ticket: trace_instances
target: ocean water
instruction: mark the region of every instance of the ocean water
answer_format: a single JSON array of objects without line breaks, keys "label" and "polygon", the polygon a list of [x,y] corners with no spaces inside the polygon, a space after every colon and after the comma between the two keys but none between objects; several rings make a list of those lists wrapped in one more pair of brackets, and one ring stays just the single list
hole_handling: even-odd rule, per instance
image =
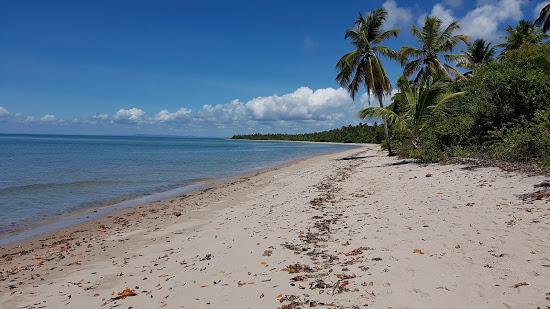
[{"label": "ocean water", "polygon": [[183,193],[206,181],[235,176],[256,170],[272,167],[296,159],[348,149],[354,146],[310,143],[301,143],[167,137],[60,136],[54,135],[18,135],[0,134],[0,236],[61,217],[71,213],[115,204],[148,196],[150,200]]}]

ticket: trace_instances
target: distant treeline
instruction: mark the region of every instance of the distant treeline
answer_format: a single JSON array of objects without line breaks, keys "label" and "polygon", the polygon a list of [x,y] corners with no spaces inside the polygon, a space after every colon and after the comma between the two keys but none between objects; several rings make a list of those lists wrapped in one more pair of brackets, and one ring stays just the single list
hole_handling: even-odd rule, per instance
[{"label": "distant treeline", "polygon": [[322,132],[298,134],[263,134],[257,133],[246,135],[234,135],[231,139],[263,140],[277,140],[300,141],[323,142],[354,143],[380,143],[384,137],[384,127],[376,123],[374,125],[362,124],[354,126],[351,125],[340,128]]}]

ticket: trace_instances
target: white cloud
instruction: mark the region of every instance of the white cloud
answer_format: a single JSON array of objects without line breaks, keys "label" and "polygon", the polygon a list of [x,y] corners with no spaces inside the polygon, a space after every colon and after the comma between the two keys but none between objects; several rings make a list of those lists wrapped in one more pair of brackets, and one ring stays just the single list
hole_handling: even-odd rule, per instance
[{"label": "white cloud", "polygon": [[157,114],[154,118],[155,121],[163,122],[178,121],[187,120],[190,118],[189,115],[192,111],[190,109],[182,108],[175,113],[171,113],[166,110],[163,110]]},{"label": "white cloud", "polygon": [[[247,101],[234,100],[225,104],[211,105],[204,105],[202,109],[196,112],[183,107],[174,112],[163,110],[157,113],[149,114],[139,108],[120,109],[114,114],[98,114],[83,118],[76,118],[67,120],[57,119],[53,114],[37,117],[19,114],[6,118],[9,122],[35,126],[46,122],[66,125],[67,130],[74,128],[80,128],[89,132],[97,130],[109,130],[110,134],[119,130],[126,133],[155,131],[186,135],[195,132],[199,135],[207,135],[226,136],[237,133],[256,132],[279,132],[286,133],[313,132],[331,129],[344,125],[357,124],[359,120],[356,114],[359,109],[364,108],[364,100],[360,99],[355,102],[351,99],[347,91],[341,88],[328,88],[313,90],[307,87],[301,87],[288,94],[256,97]],[[0,109],[0,115],[8,112]]]},{"label": "white cloud", "polygon": [[398,8],[396,1],[392,0],[388,0],[383,3],[382,7],[388,11],[388,15],[382,29],[387,30],[396,28],[400,28],[403,26],[408,26],[413,16],[410,9],[402,8]]},{"label": "white cloud", "polygon": [[7,116],[10,114],[4,107],[0,106],[0,117]]},{"label": "white cloud", "polygon": [[[461,26],[459,33],[468,35],[473,39],[482,38],[488,41],[498,41],[503,34],[501,29],[504,29],[504,23],[509,22],[520,21],[523,17],[521,6],[524,2],[523,0],[483,0],[477,2],[477,6],[460,18],[455,17],[451,9],[447,9],[443,4],[437,3],[432,7],[431,16],[436,16],[443,20],[444,26],[455,20],[459,21]],[[425,14],[418,17],[418,24],[422,27],[426,15]]]},{"label": "white cloud", "polygon": [[134,123],[141,124],[143,121],[146,114],[143,110],[136,108],[133,108],[129,109],[121,109],[114,115],[114,119],[116,122],[123,123]]},{"label": "white cloud", "polygon": [[350,105],[351,99],[346,91],[342,88],[336,89],[331,88],[321,89],[314,91],[306,87],[301,87],[294,92],[280,96],[275,94],[271,96],[254,98],[245,103],[235,100],[227,104],[220,104],[215,106],[205,105],[200,115],[209,120],[223,120],[242,121],[246,120],[261,121],[277,121],[282,120],[286,121],[297,120],[329,120],[334,119],[334,114],[338,112],[346,105]]},{"label": "white cloud", "polygon": [[[451,9],[445,9],[445,8],[442,4],[438,3],[438,4],[434,5],[431,12],[430,16],[435,16],[441,19],[443,22],[442,26],[445,28],[454,21],[458,20],[453,16]],[[422,25],[424,21],[425,20],[422,20]]]},{"label": "white cloud", "polygon": [[540,14],[540,13],[544,7],[550,4],[550,1],[543,1],[536,6],[534,10],[534,19],[535,19],[539,18]]},{"label": "white cloud", "polygon": [[108,114],[97,114],[93,116],[92,119],[97,120],[108,120],[110,118]]},{"label": "white cloud", "polygon": [[51,114],[48,114],[40,118],[41,121],[46,122],[52,122],[56,121],[55,116]]},{"label": "white cloud", "polygon": [[518,21],[522,19],[523,15],[521,9],[522,0],[501,0],[495,3],[482,5],[469,12],[461,19],[462,31],[466,34],[470,35],[473,39],[478,38],[482,38],[488,40],[498,40],[501,35],[498,31],[501,27],[500,24],[509,21]]}]

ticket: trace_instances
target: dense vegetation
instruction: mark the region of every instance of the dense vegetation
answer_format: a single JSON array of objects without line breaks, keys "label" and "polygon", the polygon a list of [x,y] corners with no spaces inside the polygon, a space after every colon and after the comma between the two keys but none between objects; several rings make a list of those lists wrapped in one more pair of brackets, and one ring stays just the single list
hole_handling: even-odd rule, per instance
[{"label": "dense vegetation", "polygon": [[343,126],[342,128],[333,130],[314,133],[296,134],[261,134],[257,133],[248,135],[234,135],[232,139],[266,140],[304,141],[319,142],[357,143],[380,143],[384,138],[384,127],[375,123],[374,125],[361,124],[356,126]]},{"label": "dense vegetation", "polygon": [[[360,119],[382,118],[384,125],[364,125],[343,127],[339,129],[317,133],[291,135],[279,134],[234,136],[234,138],[337,142],[377,142],[388,150],[395,149],[398,154],[427,161],[437,161],[456,156],[534,163],[550,167],[550,43],[542,43],[550,37],[544,32],[549,30],[550,4],[543,9],[535,24],[522,19],[515,28],[509,26],[505,29],[508,35],[502,38],[506,41],[496,46],[502,48],[500,55],[495,58],[496,51],[492,44],[480,39],[470,42],[468,36],[453,33],[461,28],[457,21],[444,28],[441,19],[427,16],[421,30],[411,25],[411,29],[420,47],[403,46],[398,53],[377,44],[392,36],[397,36],[398,30],[383,33],[379,32],[386,18],[384,9],[373,10],[365,19],[361,14],[346,34],[346,38],[351,38],[355,49],[341,58],[336,67],[338,73],[337,80],[354,97],[361,84],[379,99],[388,93],[387,77],[381,62],[375,55],[380,54],[399,61],[404,68],[403,76],[399,76],[397,81],[398,93],[392,96],[392,105],[368,108],[358,112]],[[466,49],[459,54],[451,53],[460,42],[466,42]],[[471,70],[462,74],[451,65]]]},{"label": "dense vegetation", "polygon": [[453,91],[464,91],[465,95],[447,104],[442,113],[432,116],[421,134],[422,147],[413,151],[402,132],[395,131],[395,143],[399,144],[401,154],[409,155],[431,161],[439,160],[449,156],[465,156],[512,161],[525,161],[549,165],[550,159],[550,43],[539,45],[525,45],[516,50],[507,52],[500,59],[480,67],[470,78],[462,82],[456,81],[450,85]]}]

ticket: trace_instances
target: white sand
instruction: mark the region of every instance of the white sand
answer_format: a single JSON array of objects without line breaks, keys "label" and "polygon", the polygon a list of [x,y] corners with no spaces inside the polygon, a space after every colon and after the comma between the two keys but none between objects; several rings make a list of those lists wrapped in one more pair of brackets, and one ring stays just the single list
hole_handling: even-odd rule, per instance
[{"label": "white sand", "polygon": [[[275,169],[238,178],[189,195],[118,212],[106,218],[0,249],[0,308],[308,308],[313,306],[340,308],[548,308],[550,288],[550,202],[546,199],[525,202],[517,195],[537,191],[533,186],[545,180],[543,176],[529,177],[490,168],[464,170],[464,166],[408,163],[376,151],[377,146],[369,145],[364,148],[307,159]],[[116,299],[126,286],[138,295]],[[28,254],[4,255],[35,248]]]}]

